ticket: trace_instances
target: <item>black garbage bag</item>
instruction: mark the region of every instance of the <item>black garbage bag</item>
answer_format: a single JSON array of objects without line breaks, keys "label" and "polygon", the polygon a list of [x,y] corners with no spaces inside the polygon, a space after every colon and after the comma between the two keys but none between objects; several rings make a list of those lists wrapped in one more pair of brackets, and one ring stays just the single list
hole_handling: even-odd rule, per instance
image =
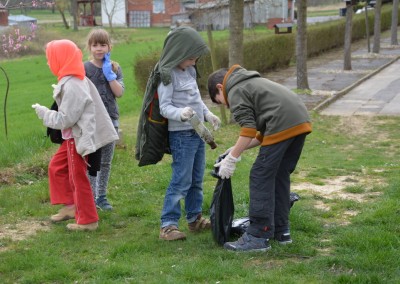
[{"label": "black garbage bag", "polygon": [[[230,179],[221,179],[218,175],[218,167],[215,167],[213,171],[211,172],[212,176],[218,179],[216,186],[214,190],[213,196],[210,208],[210,216],[213,239],[220,245],[222,245],[228,241],[231,234],[232,221],[234,216],[234,206],[232,190],[231,181]],[[221,155],[217,159],[216,163],[220,162],[225,156]]]},{"label": "black garbage bag", "polygon": [[[245,233],[250,223],[249,217],[241,217],[243,218],[234,219],[232,222],[231,232],[232,236],[240,236],[244,233]],[[294,204],[294,203],[300,199],[300,197],[297,193],[291,192],[290,193],[290,202],[291,208]]]},{"label": "black garbage bag", "polygon": [[[62,144],[63,140],[61,130],[55,129],[53,129],[49,127],[47,127],[47,135],[50,139],[52,143],[58,144]],[[50,108],[50,110],[53,110],[58,111],[58,106],[56,102],[54,101]]]}]

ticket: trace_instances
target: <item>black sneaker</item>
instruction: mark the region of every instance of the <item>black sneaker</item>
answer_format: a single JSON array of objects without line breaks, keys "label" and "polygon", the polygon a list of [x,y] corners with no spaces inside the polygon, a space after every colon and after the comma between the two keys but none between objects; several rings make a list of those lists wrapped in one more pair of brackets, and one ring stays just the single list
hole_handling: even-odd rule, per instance
[{"label": "black sneaker", "polygon": [[274,237],[277,242],[281,245],[291,244],[292,242],[291,235],[290,237],[290,232],[285,232],[285,233],[278,235],[277,235]]},{"label": "black sneaker", "polygon": [[258,238],[249,234],[248,235],[246,231],[236,242],[227,242],[224,244],[224,248],[228,250],[243,252],[264,252],[270,249],[271,249],[271,247],[269,243],[269,240],[264,238]]}]

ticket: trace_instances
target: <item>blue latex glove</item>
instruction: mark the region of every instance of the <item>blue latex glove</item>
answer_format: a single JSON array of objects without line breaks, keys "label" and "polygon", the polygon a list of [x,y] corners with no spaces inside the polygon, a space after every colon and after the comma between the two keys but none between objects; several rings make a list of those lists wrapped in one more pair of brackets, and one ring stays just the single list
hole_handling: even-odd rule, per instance
[{"label": "blue latex glove", "polygon": [[110,52],[108,52],[103,59],[103,65],[102,67],[103,73],[105,76],[107,80],[107,81],[111,81],[116,80],[117,76],[113,71],[112,68],[112,64],[110,58]]}]

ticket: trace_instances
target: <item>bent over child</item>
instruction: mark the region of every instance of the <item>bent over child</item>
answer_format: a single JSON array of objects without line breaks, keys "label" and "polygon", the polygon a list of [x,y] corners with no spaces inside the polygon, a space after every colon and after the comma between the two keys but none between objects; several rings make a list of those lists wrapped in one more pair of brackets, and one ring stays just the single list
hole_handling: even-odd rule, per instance
[{"label": "bent over child", "polygon": [[53,86],[53,98],[58,106],[58,111],[50,110],[46,107],[35,103],[33,107],[45,126],[55,129],[60,129],[64,140],[58,150],[50,161],[48,169],[51,204],[62,204],[63,206],[56,215],[50,216],[53,223],[71,219],[75,219],[76,223],[67,224],[67,230],[95,230],[98,226],[98,216],[91,188],[87,174],[87,155],[108,144],[118,139],[118,135],[115,130],[95,86],[85,76],[81,50],[71,40],[56,40],[48,43],[46,47],[46,54],[48,65],[51,71],[58,78],[58,84]]},{"label": "bent over child", "polygon": [[290,175],[295,169],[301,154],[306,137],[312,130],[309,116],[305,105],[297,95],[285,87],[262,77],[258,72],[246,70],[237,64],[228,69],[221,69],[211,74],[208,80],[208,88],[210,96],[214,103],[226,105],[230,110],[234,119],[241,127],[240,134],[235,145],[226,151],[227,155],[223,160],[215,165],[219,170],[219,175],[223,178],[229,178],[233,175],[237,162],[243,151],[260,145],[260,150],[250,172],[250,204],[249,213],[250,225],[238,241],[225,243],[224,247],[229,250],[240,251],[265,251],[271,248],[269,240],[274,239],[281,244],[291,243],[289,223],[290,199]]}]

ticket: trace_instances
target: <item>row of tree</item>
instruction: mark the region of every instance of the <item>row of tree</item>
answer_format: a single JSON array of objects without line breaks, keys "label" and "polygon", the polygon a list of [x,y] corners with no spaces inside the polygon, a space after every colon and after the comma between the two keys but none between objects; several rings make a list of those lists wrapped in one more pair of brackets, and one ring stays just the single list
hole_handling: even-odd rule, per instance
[{"label": "row of tree", "polygon": [[[309,89],[307,70],[307,7],[308,5],[307,0],[296,0],[297,18],[296,50],[297,84],[297,89]],[[229,0],[230,16],[230,20],[229,65],[238,64],[243,64],[243,15],[244,1]],[[353,0],[346,1],[346,27],[344,45],[344,70],[351,70],[351,50],[352,26],[353,6],[359,1]],[[373,53],[379,53],[380,49],[381,19],[381,12],[382,0],[377,0],[374,11],[374,30]],[[393,0],[391,35],[391,45],[398,45],[397,33],[398,23],[399,0]],[[365,15],[367,31],[368,45],[368,52],[370,52],[368,15],[367,2],[365,0]]]}]

